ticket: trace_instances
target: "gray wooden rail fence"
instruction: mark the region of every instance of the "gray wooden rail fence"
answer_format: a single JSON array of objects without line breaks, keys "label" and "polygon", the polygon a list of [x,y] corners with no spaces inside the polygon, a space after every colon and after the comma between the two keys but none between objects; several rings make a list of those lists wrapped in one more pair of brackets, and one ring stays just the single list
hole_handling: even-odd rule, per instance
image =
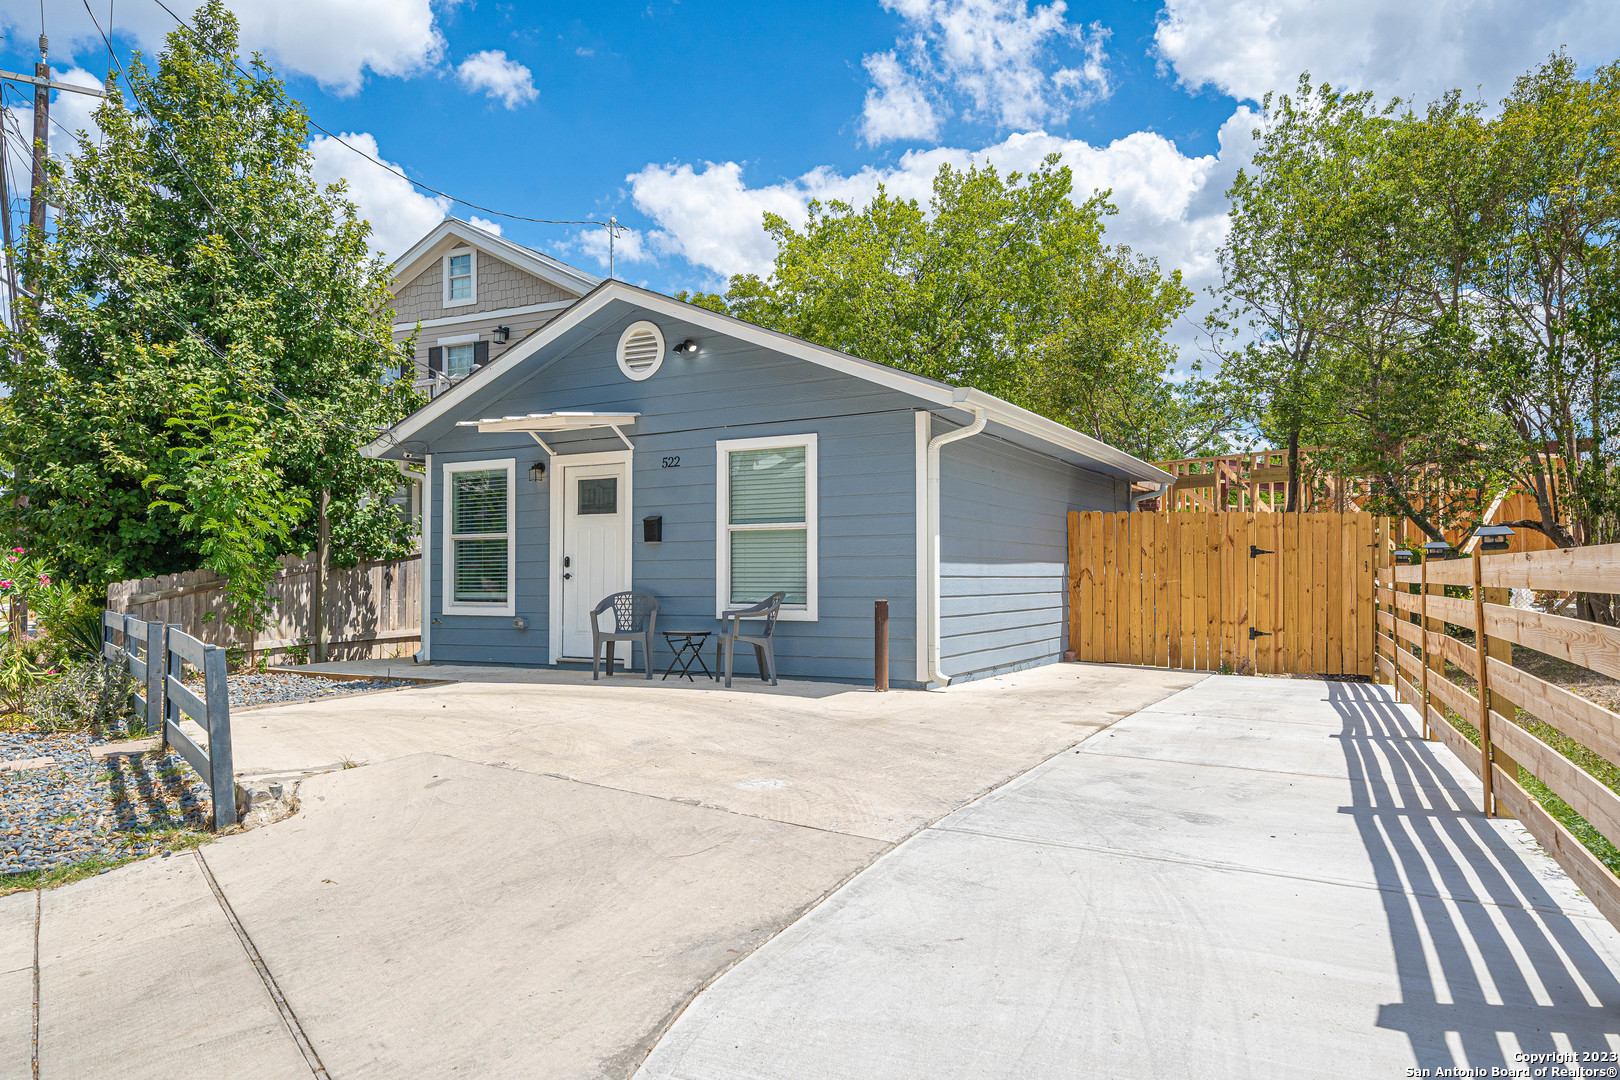
[{"label": "gray wooden rail fence", "polygon": [[[173,747],[198,773],[210,787],[214,829],[218,830],[237,823],[237,816],[231,740],[226,649],[207,644],[175,627],[107,610],[103,614],[103,657],[107,662],[125,669],[137,683],[129,704],[146,720],[147,730],[158,735],[164,747]],[[203,692],[201,696],[183,682],[185,665],[189,665],[203,676]],[[200,725],[206,737],[206,745],[200,745],[180,725],[186,717]]]},{"label": "gray wooden rail fence", "polygon": [[[268,585],[274,605],[270,623],[251,643],[227,625],[223,578],[205,570],[114,583],[107,589],[107,607],[113,611],[175,626],[197,640],[244,652],[251,651],[284,658],[311,659],[320,621],[315,618],[315,557],[284,557]],[[328,659],[339,660],[408,656],[420,648],[421,606],[420,557],[363,562],[352,568],[329,569],[322,602]]]}]

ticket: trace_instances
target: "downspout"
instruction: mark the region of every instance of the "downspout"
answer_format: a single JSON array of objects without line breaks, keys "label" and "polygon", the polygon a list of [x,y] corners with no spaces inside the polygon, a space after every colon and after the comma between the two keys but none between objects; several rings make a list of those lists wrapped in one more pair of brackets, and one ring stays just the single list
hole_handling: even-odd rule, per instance
[{"label": "downspout", "polygon": [[988,418],[983,406],[970,406],[974,419],[969,425],[934,437],[929,441],[926,452],[928,524],[930,534],[928,568],[931,591],[928,670],[931,682],[948,686],[952,678],[941,671],[942,634],[941,608],[940,451],[944,445],[971,437],[984,430]]},{"label": "downspout", "polygon": [[414,663],[423,664],[431,662],[431,628],[432,568],[431,551],[432,529],[432,493],[433,455],[427,454],[424,458],[422,486],[422,505],[420,521],[420,565],[421,587],[420,610],[420,648],[413,656]]},{"label": "downspout", "polygon": [[1144,493],[1131,499],[1130,510],[1134,512],[1140,509],[1140,504],[1146,500],[1163,496],[1171,485],[1170,481],[1160,482],[1157,490]]}]

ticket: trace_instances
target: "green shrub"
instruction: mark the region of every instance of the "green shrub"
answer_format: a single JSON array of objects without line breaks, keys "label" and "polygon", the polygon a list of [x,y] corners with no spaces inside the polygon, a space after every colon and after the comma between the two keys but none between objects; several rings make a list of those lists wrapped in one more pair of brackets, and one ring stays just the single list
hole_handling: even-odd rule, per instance
[{"label": "green shrub", "polygon": [[134,716],[128,702],[136,681],[124,670],[95,660],[73,663],[64,671],[41,682],[28,709],[29,717],[40,730],[55,731],[81,730],[92,727],[103,730],[118,729]]},{"label": "green shrub", "polygon": [[35,594],[32,603],[39,625],[48,638],[54,658],[63,664],[91,659],[100,656],[102,644],[102,614],[106,597],[99,591],[58,583],[44,586]]}]

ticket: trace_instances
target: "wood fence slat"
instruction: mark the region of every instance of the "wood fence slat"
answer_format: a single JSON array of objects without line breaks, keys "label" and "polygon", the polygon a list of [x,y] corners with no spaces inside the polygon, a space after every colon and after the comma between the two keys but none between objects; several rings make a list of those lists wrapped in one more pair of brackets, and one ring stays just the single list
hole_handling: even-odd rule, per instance
[{"label": "wood fence slat", "polygon": [[[1477,699],[1450,680],[1430,672],[1428,685],[1431,699],[1439,701],[1443,707],[1451,710],[1472,725],[1472,717],[1477,710]],[[1473,752],[1478,753],[1477,747]]]},{"label": "wood fence slat", "polygon": [[1106,626],[1105,585],[1107,569],[1104,559],[1103,534],[1105,528],[1109,526],[1111,519],[1101,512],[1091,512],[1088,516],[1092,523],[1092,552],[1089,559],[1092,570],[1091,657],[1092,661],[1103,661],[1106,656]]},{"label": "wood fence slat", "polygon": [[1277,659],[1276,570],[1280,564],[1279,517],[1274,514],[1256,514],[1255,542],[1259,548],[1272,553],[1259,556],[1254,569],[1256,598],[1253,619],[1255,627],[1264,635],[1256,640],[1256,671],[1270,675],[1278,671]]},{"label": "wood fence slat", "polygon": [[1323,556],[1328,578],[1327,600],[1325,618],[1327,636],[1324,674],[1343,674],[1344,614],[1347,606],[1344,585],[1343,519],[1324,514],[1324,547]]},{"label": "wood fence slat", "polygon": [[1546,743],[1493,710],[1491,730],[1493,744],[1499,744],[1517,762],[1563,799],[1580,815],[1606,836],[1620,836],[1620,796]]},{"label": "wood fence slat", "polygon": [[1620,575],[1620,543],[1579,548],[1504,554],[1487,556],[1481,566],[1481,583],[1487,587],[1519,588],[1576,592],[1612,592]]},{"label": "wood fence slat", "polygon": [[1329,606],[1324,600],[1329,592],[1327,549],[1329,533],[1329,520],[1325,514],[1310,515],[1312,595],[1315,602],[1311,603],[1312,629],[1311,673],[1327,673]]},{"label": "wood fence slat", "polygon": [[1172,519],[1167,515],[1158,513],[1155,517],[1157,534],[1156,551],[1157,566],[1156,575],[1156,650],[1155,665],[1161,667],[1171,666],[1171,654],[1179,620],[1175,617],[1178,609],[1176,592],[1173,588],[1173,567],[1177,565],[1172,545]]},{"label": "wood fence slat", "polygon": [[1620,880],[1518,785],[1516,778],[1493,766],[1496,797],[1528,830],[1555,859],[1612,924],[1620,925]]},{"label": "wood fence slat", "polygon": [[1481,766],[1479,750],[1441,712],[1431,706],[1427,709],[1429,720],[1428,729],[1439,738],[1470,770],[1476,777],[1480,775]]},{"label": "wood fence slat", "polygon": [[1178,666],[1184,669],[1197,669],[1195,617],[1193,596],[1199,586],[1194,575],[1194,560],[1192,546],[1196,528],[1196,518],[1179,513],[1172,515],[1176,522],[1177,553],[1180,563],[1180,615],[1181,659]]},{"label": "wood fence slat", "polygon": [[1290,672],[1302,672],[1300,658],[1303,633],[1299,616],[1301,587],[1299,561],[1299,514],[1285,513],[1283,517],[1283,575],[1282,579],[1283,599],[1284,670]]},{"label": "wood fence slat", "polygon": [[1124,562],[1125,566],[1124,585],[1121,603],[1126,619],[1126,633],[1123,663],[1141,664],[1141,633],[1142,623],[1141,594],[1142,514],[1130,513],[1125,517]]},{"label": "wood fence slat", "polygon": [[1070,515],[1070,564],[1072,577],[1070,615],[1070,642],[1078,660],[1092,661],[1091,621],[1090,616],[1093,597],[1093,570],[1091,562],[1093,556],[1092,533],[1093,522],[1089,512],[1072,511]]},{"label": "wood fence slat", "polygon": [[1234,553],[1237,540],[1236,532],[1241,520],[1228,511],[1220,515],[1219,525],[1220,605],[1219,633],[1220,637],[1219,666],[1235,665],[1238,658],[1236,643],[1237,598],[1239,591]]},{"label": "wood fence slat", "polygon": [[1509,608],[1487,603],[1485,610],[1486,636],[1513,642],[1599,672],[1612,678],[1620,678],[1620,628],[1533,611]]},{"label": "wood fence slat", "polygon": [[1489,661],[1489,682],[1492,688],[1505,690],[1521,708],[1615,764],[1620,764],[1620,715],[1576,694],[1509,665],[1492,657]]},{"label": "wood fence slat", "polygon": [[1373,597],[1373,575],[1376,545],[1373,515],[1369,513],[1356,514],[1355,539],[1356,550],[1355,571],[1357,613],[1356,674],[1366,677],[1372,677],[1371,659],[1375,609]]},{"label": "wood fence slat", "polygon": [[1121,657],[1119,642],[1122,623],[1119,596],[1119,587],[1123,577],[1118,571],[1118,530],[1121,524],[1118,515],[1108,514],[1103,516],[1102,574],[1105,617],[1102,660],[1108,663],[1120,663]]}]

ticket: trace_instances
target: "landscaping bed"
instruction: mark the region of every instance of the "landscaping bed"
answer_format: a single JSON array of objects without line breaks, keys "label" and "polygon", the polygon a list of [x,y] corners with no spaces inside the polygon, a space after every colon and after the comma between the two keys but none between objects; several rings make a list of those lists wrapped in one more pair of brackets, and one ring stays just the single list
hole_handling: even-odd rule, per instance
[{"label": "landscaping bed", "polygon": [[309,674],[270,671],[234,673],[228,676],[230,702],[232,709],[315,700],[324,698],[408,687],[419,684],[413,680],[381,678],[351,679],[331,679]]},{"label": "landscaping bed", "polygon": [[50,733],[0,732],[0,763],[51,758],[50,763],[19,770],[0,770],[0,893],[37,886],[43,878],[75,866],[93,873],[94,869],[126,860],[194,845],[205,837],[212,804],[207,786],[177,754],[155,752],[92,757],[91,750],[98,741],[85,732]]}]

